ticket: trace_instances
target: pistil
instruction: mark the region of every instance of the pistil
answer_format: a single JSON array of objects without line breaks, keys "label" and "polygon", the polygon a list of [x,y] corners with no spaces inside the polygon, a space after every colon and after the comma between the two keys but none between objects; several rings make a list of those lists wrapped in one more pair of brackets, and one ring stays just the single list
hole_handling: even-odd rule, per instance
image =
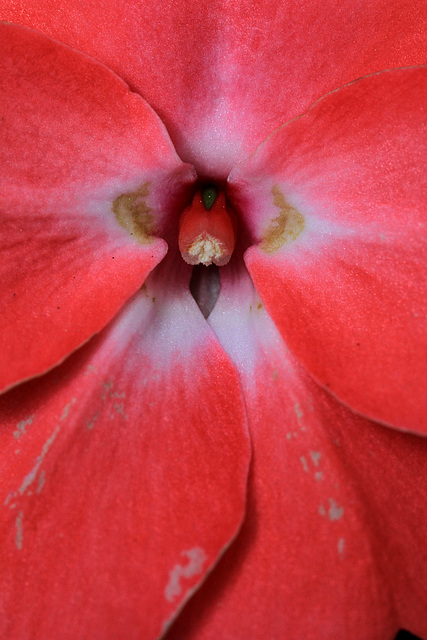
[{"label": "pistil", "polygon": [[233,213],[227,209],[225,195],[215,187],[209,186],[196,193],[190,206],[185,209],[180,219],[179,228],[179,248],[184,261],[192,265],[202,264],[206,266],[213,264],[223,266],[229,262],[235,246],[235,221]]}]

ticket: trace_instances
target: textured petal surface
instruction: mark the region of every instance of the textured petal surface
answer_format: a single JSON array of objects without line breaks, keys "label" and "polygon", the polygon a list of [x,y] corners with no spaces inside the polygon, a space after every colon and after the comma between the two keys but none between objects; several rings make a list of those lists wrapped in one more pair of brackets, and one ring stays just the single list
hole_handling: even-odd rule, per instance
[{"label": "textured petal surface", "polygon": [[221,296],[209,320],[232,358],[238,365],[242,379],[254,452],[248,495],[247,518],[239,536],[171,630],[168,640],[244,640],[248,638],[275,640],[327,640],[338,638],[349,640],[391,640],[402,626],[424,637],[427,633],[425,615],[427,574],[425,501],[427,497],[425,470],[427,441],[411,434],[403,434],[357,417],[314,383],[288,353],[257,296],[248,294],[245,302],[241,277],[236,282],[222,283]]},{"label": "textured petal surface", "polygon": [[329,91],[366,74],[397,66],[425,63],[427,51],[427,4],[422,0],[330,0],[325,4],[324,0],[203,0],[196,3],[192,0],[70,0],[60,3],[49,0],[2,0],[0,17],[35,27],[95,57],[113,69],[144,97],[162,117],[182,158],[195,164],[200,174],[224,178],[235,163],[242,159],[279,125],[306,110],[315,100]]},{"label": "textured petal surface", "polygon": [[357,412],[398,427],[426,433],[427,294],[426,236],[425,232],[427,189],[425,162],[427,155],[427,68],[416,68],[382,73],[365,78],[325,97],[304,116],[296,119],[273,134],[250,159],[234,171],[230,177],[235,190],[239,208],[259,245],[248,250],[245,260],[260,295],[290,349],[319,382]]},{"label": "textured petal surface", "polygon": [[173,270],[148,279],[145,287],[125,307],[113,323],[55,370],[4,395],[1,407],[2,428],[0,433],[1,539],[0,635],[11,640],[132,639],[144,640],[158,637],[240,528],[244,510],[250,449],[238,376],[188,293],[188,284]]},{"label": "textured petal surface", "polygon": [[[0,67],[1,119],[0,182],[1,254],[0,388],[44,371],[105,326],[127,299],[140,287],[146,276],[166,253],[165,243],[150,236],[157,231],[162,232],[162,221],[174,208],[183,184],[194,178],[192,170],[179,160],[162,124],[148,105],[139,97],[131,93],[122,81],[100,64],[26,28],[0,24],[1,44]],[[134,236],[129,227],[135,222]]]}]

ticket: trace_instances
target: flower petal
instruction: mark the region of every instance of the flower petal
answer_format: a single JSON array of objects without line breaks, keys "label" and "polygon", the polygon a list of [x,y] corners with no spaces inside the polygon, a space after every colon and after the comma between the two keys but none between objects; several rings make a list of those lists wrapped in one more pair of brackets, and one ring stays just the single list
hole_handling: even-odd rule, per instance
[{"label": "flower petal", "polygon": [[[2,24],[0,28],[2,45],[0,90],[1,94],[0,207],[2,218],[2,260],[0,266],[2,312],[0,316],[1,388],[45,371],[105,326],[124,303],[141,285],[146,276],[166,253],[165,242],[150,237],[164,217],[174,209],[174,200],[184,184],[193,179],[192,169],[180,162],[162,124],[148,105],[129,90],[117,76],[95,61],[26,28]],[[133,237],[129,231],[133,213],[139,215]]]},{"label": "flower petal", "polygon": [[[411,434],[402,434],[356,416],[313,382],[287,350],[257,297],[247,295],[245,305],[241,278],[227,284],[223,278],[220,298],[209,320],[241,374],[254,453],[249,485],[247,516],[240,534],[206,582],[185,609],[168,635],[168,640],[264,639],[273,640],[329,640],[333,638],[380,640],[393,637],[401,626],[423,637],[427,634],[425,614],[427,572],[425,503],[427,498],[425,468],[427,441]],[[233,307],[229,302],[238,296],[239,303]]]},{"label": "flower petal", "polygon": [[172,268],[148,279],[146,287],[127,304],[114,323],[45,377],[29,382],[3,396],[2,413],[0,480],[3,496],[0,522],[1,538],[0,634],[11,640],[120,638],[144,640],[158,637],[236,535],[244,513],[247,475],[250,453],[244,408],[237,374],[188,293],[188,267],[185,285]]},{"label": "flower petal", "polygon": [[427,433],[426,421],[425,364],[427,360],[427,301],[425,225],[427,193],[425,162],[427,155],[426,117],[427,93],[427,68],[416,68],[373,75],[330,94],[320,101],[304,116],[293,121],[276,132],[244,163],[231,174],[230,179],[236,193],[237,203],[259,245],[248,250],[245,260],[258,292],[286,342],[298,359],[320,383],[353,409],[369,417],[397,427]]},{"label": "flower petal", "polygon": [[427,51],[426,37],[427,5],[423,0],[339,0],[302,2],[298,0],[213,0],[197,2],[190,0],[96,0],[70,0],[56,5],[49,0],[2,0],[1,17],[37,28],[93,56],[111,67],[145,98],[161,116],[181,157],[195,165],[199,173],[212,178],[225,178],[234,164],[241,160],[278,126],[304,111],[317,99],[329,91],[366,74],[389,68],[425,62]]}]

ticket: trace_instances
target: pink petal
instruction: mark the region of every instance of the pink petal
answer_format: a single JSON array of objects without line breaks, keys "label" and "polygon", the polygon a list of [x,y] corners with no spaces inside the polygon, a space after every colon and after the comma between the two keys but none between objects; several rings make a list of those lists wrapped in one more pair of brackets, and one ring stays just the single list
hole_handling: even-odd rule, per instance
[{"label": "pink petal", "polygon": [[424,0],[312,0],[305,2],[298,0],[215,0],[171,2],[167,0],[68,0],[59,4],[48,0],[2,0],[1,17],[37,28],[68,44],[89,54],[111,67],[145,98],[161,116],[181,157],[195,164],[199,173],[215,178],[224,178],[235,163],[241,160],[278,126],[304,111],[317,99],[327,92],[361,76],[388,68],[425,62],[427,51],[426,37],[427,5]]},{"label": "pink petal", "polygon": [[105,326],[123,304],[141,285],[147,275],[166,253],[164,241],[148,237],[137,239],[118,223],[121,198],[144,191],[141,200],[161,232],[163,219],[173,211],[177,196],[193,176],[192,170],[180,162],[161,122],[144,100],[130,92],[122,81],[100,64],[29,29],[2,24],[0,28],[2,41],[1,70],[1,116],[2,144],[0,150],[0,206],[2,214],[2,258],[0,266],[2,309],[0,316],[0,352],[2,356],[0,388],[45,371]]},{"label": "pink petal", "polygon": [[427,67],[382,73],[365,78],[325,97],[305,115],[284,126],[269,138],[250,159],[233,172],[230,178],[241,211],[258,246],[248,250],[245,260],[259,294],[289,347],[299,360],[320,383],[357,412],[390,425],[426,433],[427,396],[425,392],[425,363],[427,359],[427,306],[425,224],[427,185],[425,168],[426,144]]},{"label": "pink petal", "polygon": [[[266,639],[315,640],[382,640],[393,637],[402,626],[424,637],[427,633],[425,613],[427,569],[425,507],[427,496],[425,472],[427,441],[413,435],[399,433],[356,416],[316,385],[290,355],[256,295],[242,296],[242,278],[232,282],[223,280],[221,294],[210,320],[222,343],[239,368],[244,392],[254,453],[249,486],[247,516],[240,534],[206,582],[188,605],[168,635],[168,640]],[[237,297],[240,303],[233,308],[228,301]]]},{"label": "pink petal", "polygon": [[0,635],[11,640],[120,638],[144,640],[158,637],[237,533],[243,516],[250,451],[240,386],[236,373],[188,292],[188,268],[182,263],[186,274],[177,274],[176,269],[162,263],[163,274],[148,278],[147,285],[127,305],[112,324],[54,371],[5,394],[2,404],[0,483],[2,490],[1,538]]}]

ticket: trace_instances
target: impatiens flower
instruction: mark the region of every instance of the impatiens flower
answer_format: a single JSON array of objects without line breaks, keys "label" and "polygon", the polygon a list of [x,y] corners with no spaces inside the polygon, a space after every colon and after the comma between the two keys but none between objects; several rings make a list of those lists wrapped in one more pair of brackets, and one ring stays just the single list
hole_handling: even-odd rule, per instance
[{"label": "impatiens flower", "polygon": [[427,639],[426,251],[425,242],[427,118],[426,2],[410,0],[201,0],[4,0],[1,4],[0,48],[1,374],[0,489],[0,637],[9,640],[392,640],[401,627]]}]

